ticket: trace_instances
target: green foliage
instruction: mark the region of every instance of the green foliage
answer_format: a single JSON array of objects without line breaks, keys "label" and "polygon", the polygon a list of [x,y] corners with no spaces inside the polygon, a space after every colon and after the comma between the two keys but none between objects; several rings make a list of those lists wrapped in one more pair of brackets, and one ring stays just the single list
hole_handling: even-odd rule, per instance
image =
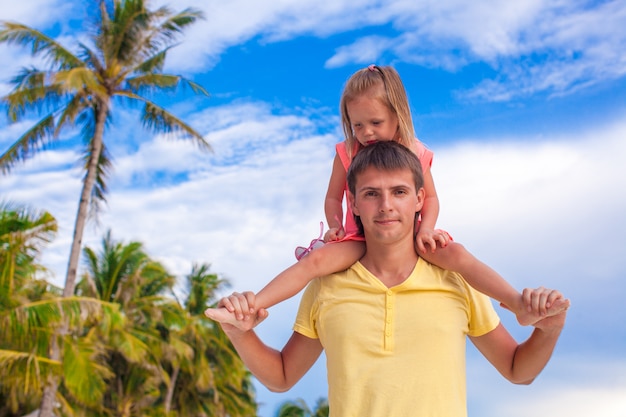
[{"label": "green foliage", "polygon": [[[43,387],[48,377],[57,375],[61,381],[57,395],[63,413],[78,416],[185,416],[194,415],[217,416],[249,416],[257,414],[250,376],[220,328],[203,316],[203,310],[215,300],[215,293],[225,282],[206,265],[195,265],[186,279],[188,296],[181,303],[171,296],[176,280],[161,264],[151,259],[139,242],[115,242],[110,232],[106,233],[98,250],[85,248],[85,270],[74,297],[60,298],[45,281],[35,278],[34,273],[43,268],[36,262],[45,243],[49,242],[57,226],[49,214],[33,212],[11,204],[2,204],[0,208],[0,269],[7,270],[0,293],[0,400],[0,416],[24,415],[39,407]],[[63,361],[50,359],[48,354],[54,337],[59,338],[63,347]],[[16,259],[18,267],[7,269],[6,265]]]},{"label": "green foliage", "polygon": [[329,408],[328,401],[323,398],[317,399],[317,401],[314,409],[309,408],[305,401],[301,399],[291,400],[285,402],[280,405],[276,415],[278,417],[328,417],[329,413]]},{"label": "green foliage", "polygon": [[[188,9],[175,13],[165,6],[155,10],[147,9],[145,0],[100,0],[89,43],[72,50],[41,32],[20,23],[0,21],[0,43],[15,44],[29,49],[32,55],[43,59],[46,68],[23,68],[12,80],[13,88],[0,102],[7,110],[8,120],[18,122],[27,117],[39,120],[0,155],[0,171],[6,175],[14,166],[57,141],[61,132],[81,132],[83,136],[83,157],[85,171],[63,293],[64,298],[74,294],[83,232],[90,208],[96,214],[105,200],[107,188],[106,181],[112,165],[105,143],[105,132],[115,101],[143,103],[142,121],[145,127],[153,131],[173,134],[178,138],[190,139],[204,149],[211,149],[202,135],[186,123],[140,94],[174,89],[182,85],[188,85],[197,93],[206,93],[202,88],[180,76],[161,74],[167,52],[182,31],[202,16],[198,11]],[[13,292],[6,282],[14,283],[15,268],[29,262],[3,262],[3,280],[0,285],[6,287],[4,299],[0,300],[5,305],[16,298],[7,296]],[[58,381],[53,376],[47,385],[41,405],[42,415],[51,417]],[[53,342],[50,357],[62,357],[62,347]],[[112,298],[119,283],[112,282],[103,295]],[[150,322],[145,315],[149,308],[132,311]],[[68,327],[65,322],[58,330],[63,331]],[[56,398],[67,408],[64,398]]]}]

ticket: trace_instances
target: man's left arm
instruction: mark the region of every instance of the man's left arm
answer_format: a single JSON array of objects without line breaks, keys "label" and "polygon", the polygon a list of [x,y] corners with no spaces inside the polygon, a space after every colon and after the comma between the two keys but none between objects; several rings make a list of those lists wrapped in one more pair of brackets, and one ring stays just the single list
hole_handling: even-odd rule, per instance
[{"label": "man's left arm", "polygon": [[[541,320],[534,324],[535,328],[529,338],[522,343],[518,344],[501,323],[493,330],[485,335],[470,338],[477,348],[502,375],[510,381],[517,384],[530,384],[544,368],[552,354],[565,322],[566,310],[561,313]],[[569,300],[563,298],[559,291],[541,288],[530,291],[531,302],[554,306],[559,304],[569,307]]]}]

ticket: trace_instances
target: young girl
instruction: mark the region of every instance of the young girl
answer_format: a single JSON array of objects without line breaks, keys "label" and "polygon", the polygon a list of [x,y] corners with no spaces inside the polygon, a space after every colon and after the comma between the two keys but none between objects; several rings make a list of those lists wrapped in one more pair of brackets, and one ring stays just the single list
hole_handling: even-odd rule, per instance
[{"label": "young girl", "polygon": [[[348,205],[344,227],[342,203],[347,192],[346,173],[352,158],[361,148],[378,141],[397,141],[415,152],[421,161],[424,177],[425,199],[416,236],[416,250],[425,260],[442,268],[460,273],[474,288],[499,301],[516,315],[521,325],[529,325],[549,315],[556,314],[561,311],[540,311],[524,302],[522,295],[511,286],[496,272],[478,260],[461,245],[450,241],[448,233],[434,229],[439,211],[439,204],[430,168],[434,154],[415,138],[407,95],[398,73],[391,67],[370,66],[352,75],[345,85],[340,104],[345,141],[338,144],[325,202],[325,214],[330,228],[323,241],[331,242],[313,250],[320,239],[314,240],[309,247],[296,252],[299,261],[278,275],[257,294],[250,313],[260,308],[268,308],[295,295],[314,278],[331,274],[348,268],[363,256],[365,249],[364,239],[359,235],[351,210]],[[248,312],[242,312],[239,306],[231,304],[233,297],[225,299],[225,308],[231,313],[235,313],[233,320],[241,320]],[[208,310],[207,315],[212,318],[217,318]]]}]

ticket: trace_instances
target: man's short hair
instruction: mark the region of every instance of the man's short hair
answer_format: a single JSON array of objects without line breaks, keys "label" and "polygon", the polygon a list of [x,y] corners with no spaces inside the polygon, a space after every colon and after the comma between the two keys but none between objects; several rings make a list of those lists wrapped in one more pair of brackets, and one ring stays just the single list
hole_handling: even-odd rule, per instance
[{"label": "man's short hair", "polygon": [[370,167],[383,171],[393,171],[407,169],[412,172],[415,184],[416,190],[422,188],[424,184],[422,168],[418,157],[408,148],[394,141],[380,141],[365,147],[357,153],[351,163],[347,172],[347,181],[349,190],[353,195],[355,194],[356,180],[357,176]]},{"label": "man's short hair", "polygon": [[[407,170],[411,171],[414,181],[416,191],[423,187],[424,183],[421,163],[415,153],[403,145],[393,141],[381,141],[362,148],[354,157],[347,171],[347,182],[350,193],[354,196],[356,192],[356,181],[358,176],[367,169],[371,167],[386,172],[408,169]],[[364,235],[363,226],[359,216],[354,215],[355,221],[360,235]],[[416,213],[416,221],[420,214]]]}]

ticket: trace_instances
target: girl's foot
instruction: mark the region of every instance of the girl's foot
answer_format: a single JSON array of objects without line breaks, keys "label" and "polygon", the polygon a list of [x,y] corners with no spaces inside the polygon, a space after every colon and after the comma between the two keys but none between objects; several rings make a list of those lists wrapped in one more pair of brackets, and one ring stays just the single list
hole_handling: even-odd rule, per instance
[{"label": "girl's foot", "polygon": [[[570,304],[569,299],[559,298],[553,302],[551,306],[543,313],[536,311],[524,311],[521,313],[515,315],[517,319],[519,324],[525,326],[532,325],[545,318],[557,315],[565,311],[569,308]],[[501,306],[508,309],[508,307],[504,305]]]},{"label": "girl's foot", "polygon": [[234,313],[230,312],[224,307],[220,308],[210,308],[206,309],[204,313],[206,317],[207,317],[222,324],[229,324],[238,327],[241,325],[241,321],[243,318],[239,321]]}]

